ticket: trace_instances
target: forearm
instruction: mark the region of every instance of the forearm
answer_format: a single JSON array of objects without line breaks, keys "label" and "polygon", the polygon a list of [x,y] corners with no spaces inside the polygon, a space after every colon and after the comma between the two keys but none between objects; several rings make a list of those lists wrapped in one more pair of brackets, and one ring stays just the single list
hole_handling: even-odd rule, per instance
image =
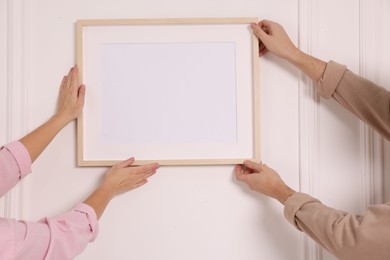
[{"label": "forearm", "polygon": [[20,138],[20,142],[25,146],[29,153],[32,161],[33,163],[50,143],[59,132],[66,126],[69,121],[63,117],[55,115],[51,118],[45,123],[21,139]]},{"label": "forearm", "polygon": [[326,62],[309,55],[303,52],[298,49],[295,49],[287,58],[288,61],[298,68],[315,82],[317,83],[320,79],[324,72],[327,64]]},{"label": "forearm", "polygon": [[96,214],[98,220],[101,217],[112,198],[112,193],[108,190],[101,187],[98,188],[83,202],[93,208]]}]

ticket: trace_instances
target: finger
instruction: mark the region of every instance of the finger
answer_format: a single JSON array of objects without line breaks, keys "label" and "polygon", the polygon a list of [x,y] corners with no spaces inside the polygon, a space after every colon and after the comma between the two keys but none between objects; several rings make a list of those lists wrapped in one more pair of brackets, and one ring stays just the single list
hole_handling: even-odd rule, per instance
[{"label": "finger", "polygon": [[145,179],[147,179],[152,176],[157,172],[155,171],[151,172],[150,172],[146,174],[142,175]]},{"label": "finger", "polygon": [[136,168],[135,174],[136,174],[142,177],[143,176],[156,173],[156,168],[151,166],[150,167],[146,167],[141,166],[137,167]]},{"label": "finger", "polygon": [[72,80],[71,87],[75,89],[76,91],[78,86],[79,86],[78,79],[78,67],[76,64],[73,68],[72,76]]},{"label": "finger", "polygon": [[67,76],[64,76],[61,83],[60,88],[62,89],[66,86],[67,82]]},{"label": "finger", "polygon": [[72,73],[73,69],[73,67],[71,67],[69,71],[67,76],[69,77]]},{"label": "finger", "polygon": [[85,85],[81,85],[78,90],[78,103],[81,103],[79,104],[84,105],[85,100],[85,96],[86,90]]},{"label": "finger", "polygon": [[263,51],[262,50],[266,49],[266,45],[265,47],[264,43],[260,42],[262,43],[259,43],[259,52]]},{"label": "finger", "polygon": [[65,87],[68,88],[69,88],[73,80],[73,68],[74,70],[73,66],[68,73],[67,78],[68,79],[66,83],[67,83]]},{"label": "finger", "polygon": [[115,165],[116,166],[120,168],[124,168],[129,166],[134,162],[135,158],[133,157],[132,157],[124,161],[122,161],[120,162]]},{"label": "finger", "polygon": [[266,19],[264,19],[262,20],[258,23],[258,26],[261,28],[270,28],[274,22],[271,21]]},{"label": "finger", "polygon": [[236,165],[235,170],[235,175],[237,180],[242,181],[244,180],[245,176],[243,173],[243,169],[242,165]]},{"label": "finger", "polygon": [[252,161],[246,160],[244,163],[245,166],[250,169],[260,171],[261,169],[261,163],[262,162],[258,163]]},{"label": "finger", "polygon": [[151,164],[144,165],[137,167],[137,172],[135,173],[141,174],[151,171],[156,171],[159,167],[160,166],[156,163]]},{"label": "finger", "polygon": [[268,51],[268,49],[264,48],[263,49],[259,51],[259,57],[261,57],[267,53]]},{"label": "finger", "polygon": [[261,164],[260,166],[260,170],[263,171],[269,169],[271,169],[265,164]]},{"label": "finger", "polygon": [[243,169],[244,169],[243,172],[244,175],[252,174],[254,171],[253,169],[249,168],[244,166]]},{"label": "finger", "polygon": [[253,24],[252,22],[251,27],[255,35],[262,41],[267,37],[268,37],[268,35],[258,24],[254,23]]},{"label": "finger", "polygon": [[148,182],[146,179],[141,180],[143,181],[138,182],[135,184],[135,188],[137,188],[144,185]]},{"label": "finger", "polygon": [[154,169],[149,169],[149,170],[141,172],[135,173],[138,177],[139,178],[148,178],[155,174],[156,172],[156,170]]}]

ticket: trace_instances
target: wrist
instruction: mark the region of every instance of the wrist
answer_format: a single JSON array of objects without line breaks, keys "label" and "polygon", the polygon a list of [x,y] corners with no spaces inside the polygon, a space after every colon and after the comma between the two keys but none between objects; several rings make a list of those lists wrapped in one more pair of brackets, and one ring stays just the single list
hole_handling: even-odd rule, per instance
[{"label": "wrist", "polygon": [[67,125],[67,124],[73,120],[73,118],[71,118],[63,114],[57,113],[49,120],[51,120],[55,122],[63,127]]},{"label": "wrist", "polygon": [[275,196],[275,200],[276,198],[280,203],[284,205],[287,199],[295,193],[295,191],[286,185],[284,185],[278,192],[277,196]]},{"label": "wrist", "polygon": [[97,193],[99,193],[105,197],[109,200],[111,200],[115,195],[113,189],[108,185],[104,183],[100,185],[96,190]]},{"label": "wrist", "polygon": [[110,191],[105,188],[101,186],[100,186],[83,202],[93,208],[99,220],[105,209],[111,200],[112,199],[112,195]]}]

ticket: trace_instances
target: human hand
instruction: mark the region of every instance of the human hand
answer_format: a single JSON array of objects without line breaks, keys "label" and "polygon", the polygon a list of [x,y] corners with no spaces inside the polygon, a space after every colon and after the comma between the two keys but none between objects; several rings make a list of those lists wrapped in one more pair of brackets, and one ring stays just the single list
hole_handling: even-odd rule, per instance
[{"label": "human hand", "polygon": [[283,27],[279,24],[272,21],[266,20],[261,20],[258,24],[254,23],[250,24],[254,33],[259,39],[259,54],[260,56],[264,54],[269,50],[276,55],[284,59],[291,60],[293,56],[300,52],[295,46],[290,39]]},{"label": "human hand", "polygon": [[57,116],[62,119],[67,123],[78,117],[83,109],[85,97],[85,85],[79,85],[78,74],[78,68],[76,64],[69,72],[68,75],[63,78],[60,89],[58,103],[58,107],[56,115]]},{"label": "human hand", "polygon": [[147,183],[147,179],[155,173],[159,166],[157,163],[156,163],[134,167],[130,166],[134,162],[134,158],[130,158],[130,159],[120,162],[111,167],[109,171],[106,173],[105,178],[100,187],[109,193],[112,198],[117,195],[131,190],[141,186]]},{"label": "human hand", "polygon": [[235,171],[236,176],[237,180],[241,181],[247,184],[249,187],[251,189],[278,200],[280,203],[284,204],[288,197],[292,195],[295,191],[288,187],[282,180],[277,172],[270,168],[266,165],[261,163],[257,163],[246,160],[243,165],[237,165]]}]

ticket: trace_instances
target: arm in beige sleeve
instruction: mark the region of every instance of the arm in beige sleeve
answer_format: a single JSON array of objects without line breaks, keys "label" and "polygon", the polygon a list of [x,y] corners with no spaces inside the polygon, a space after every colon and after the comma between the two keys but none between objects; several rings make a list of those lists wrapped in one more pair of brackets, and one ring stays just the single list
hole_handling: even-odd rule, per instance
[{"label": "arm in beige sleeve", "polygon": [[377,259],[390,259],[390,227],[389,223],[390,215],[390,204],[375,205],[369,207],[363,216],[356,215],[348,213],[328,207],[323,204],[318,200],[304,193],[295,193],[286,200],[284,212],[287,220],[299,230],[305,233],[330,252],[341,259],[374,259],[373,256]]},{"label": "arm in beige sleeve", "polygon": [[256,24],[252,24],[253,33],[259,38],[260,52],[263,53],[269,51],[286,60],[298,68],[315,82],[319,83],[318,88],[322,97],[327,98],[333,97],[346,108],[356,115],[362,120],[377,130],[381,135],[390,140],[390,92],[385,89],[380,87],[369,81],[352,73],[343,66],[331,61],[327,63],[301,51],[294,45],[281,25],[272,21],[267,20],[263,20]]},{"label": "arm in beige sleeve", "polygon": [[385,138],[390,141],[390,92],[387,90],[360,76],[356,75],[347,69],[346,66],[330,61],[327,65],[324,73],[319,82],[318,87],[319,94],[323,97],[326,98],[334,97],[334,99],[359,118],[366,123],[371,126]]},{"label": "arm in beige sleeve", "polygon": [[256,24],[251,24],[252,29],[255,35],[258,37],[259,41],[260,55],[266,51],[270,51],[276,55],[288,61],[298,68],[315,82],[318,82],[324,71],[326,66],[326,62],[309,55],[299,50],[293,43],[284,29],[281,25],[275,22],[267,20],[263,20]]}]

